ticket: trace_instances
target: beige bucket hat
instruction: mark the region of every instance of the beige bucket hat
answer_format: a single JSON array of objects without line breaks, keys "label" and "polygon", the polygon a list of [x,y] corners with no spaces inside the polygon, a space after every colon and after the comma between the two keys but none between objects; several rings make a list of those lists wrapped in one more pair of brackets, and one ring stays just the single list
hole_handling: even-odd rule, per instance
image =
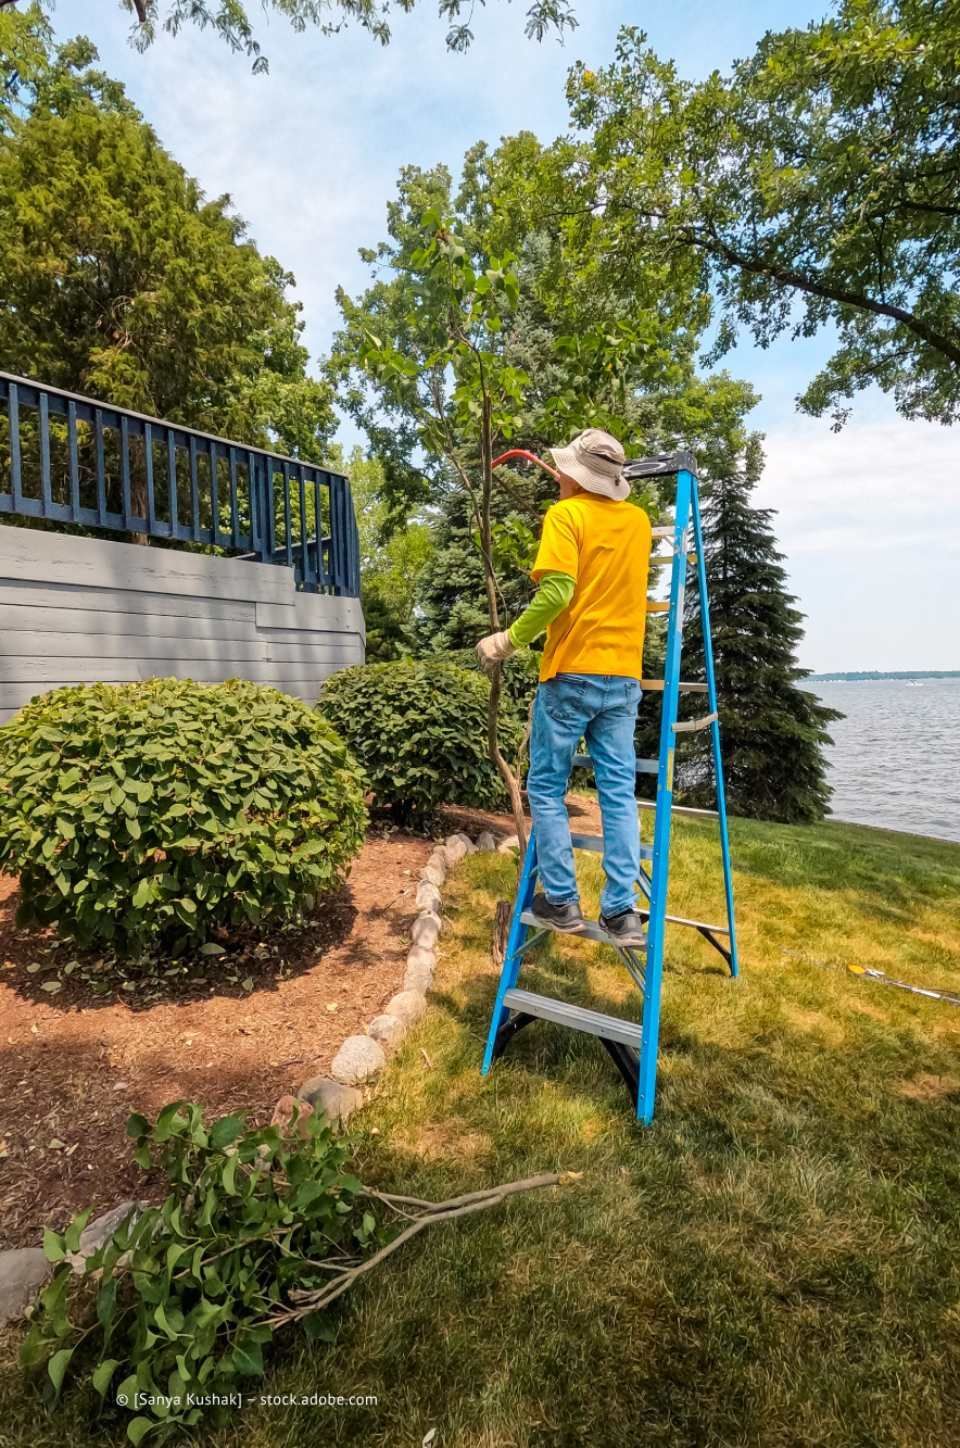
[{"label": "beige bucket hat", "polygon": [[573,479],[587,491],[622,502],[630,494],[630,483],[622,476],[626,458],[622,445],[610,434],[599,429],[590,428],[582,432],[566,446],[549,449],[557,470]]}]

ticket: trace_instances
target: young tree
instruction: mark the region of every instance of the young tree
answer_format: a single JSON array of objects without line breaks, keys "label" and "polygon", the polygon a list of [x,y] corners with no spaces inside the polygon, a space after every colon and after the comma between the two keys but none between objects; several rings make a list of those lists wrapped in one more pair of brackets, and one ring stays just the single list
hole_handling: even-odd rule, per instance
[{"label": "young tree", "polygon": [[[764,463],[758,436],[747,436],[739,456],[732,452],[724,475],[715,477],[703,496],[703,526],[714,658],[720,707],[722,754],[728,806],[732,813],[793,823],[821,820],[830,797],[823,750],[830,741],[826,726],[841,716],[799,685],[807,673],[796,665],[796,649],[803,635],[802,618],[789,591],[772,524],[773,510],[753,507],[750,499]],[[714,795],[710,734],[694,733],[678,753],[677,782],[684,803],[712,806]],[[699,589],[687,589],[683,656],[685,676],[703,677],[703,636]]]},{"label": "young tree", "polygon": [[[337,341],[335,364],[343,374],[356,373],[386,407],[403,415],[412,442],[443,463],[466,496],[478,537],[490,629],[500,628],[500,600],[492,550],[493,460],[497,446],[510,434],[523,379],[504,359],[498,340],[505,318],[517,301],[517,281],[511,257],[487,258],[487,265],[475,271],[466,248],[440,210],[428,204],[403,220],[402,259],[394,257],[395,280],[375,286],[374,297],[355,304],[341,290],[339,300],[346,324]],[[489,754],[508,791],[520,838],[526,835],[518,780],[498,745],[498,719],[501,682],[499,665],[492,673],[488,719]]]},{"label": "young tree", "polygon": [[[565,254],[563,232],[529,234],[551,178],[536,139],[521,135],[492,155],[480,146],[468,155],[463,184],[454,199],[448,171],[404,168],[397,201],[388,208],[389,240],[363,253],[374,272],[375,282],[359,300],[338,294],[345,325],[335,342],[331,366],[348,409],[366,432],[372,452],[383,462],[386,495],[398,522],[425,503],[449,500],[457,547],[481,590],[486,617],[482,632],[501,629],[507,621],[507,602],[497,562],[524,520],[531,540],[530,520],[510,515],[510,498],[530,493],[531,484],[505,473],[493,477],[492,460],[511,443],[546,445],[592,424],[617,431],[628,446],[637,441],[633,402],[637,378],[670,379],[682,374],[693,350],[689,325],[699,317],[700,300],[675,290],[666,300],[661,276],[652,277],[635,313],[605,286],[588,249]],[[491,687],[490,754],[510,794],[521,838],[524,826],[517,780],[498,748],[496,723],[501,681],[496,669]],[[552,340],[548,385],[522,364],[526,356],[545,356],[531,340],[537,326]]]},{"label": "young tree", "polygon": [[29,12],[0,14],[0,73],[7,77],[0,117],[0,367],[129,407],[261,445],[270,442],[309,458],[321,456],[334,423],[330,384],[307,376],[299,307],[285,297],[293,278],[274,259],[260,254],[225,196],[211,201],[162,146],[118,85],[91,67],[97,52],[84,40],[56,49],[36,7]]},{"label": "young tree", "polygon": [[640,31],[622,31],[614,65],[597,75],[578,66],[570,79],[574,118],[590,131],[589,159],[572,176],[569,215],[600,206],[608,226],[610,265],[626,270],[645,251],[694,262],[721,307],[718,355],[732,346],[742,325],[764,346],[781,333],[808,338],[826,327],[835,333],[832,356],[799,399],[801,407],[817,416],[832,408],[836,427],[843,424],[855,393],[872,384],[891,394],[902,415],[951,422],[960,413],[960,8],[943,0],[840,0],[833,15],[806,28],[766,34],[753,55],[729,74],[690,84],[647,49]]}]

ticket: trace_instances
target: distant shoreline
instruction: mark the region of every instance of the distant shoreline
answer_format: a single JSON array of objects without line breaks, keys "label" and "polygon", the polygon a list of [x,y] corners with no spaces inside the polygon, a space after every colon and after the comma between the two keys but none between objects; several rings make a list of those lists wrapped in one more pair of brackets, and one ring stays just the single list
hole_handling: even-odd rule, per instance
[{"label": "distant shoreline", "polygon": [[880,680],[917,680],[951,678],[960,678],[960,670],[929,671],[854,671],[811,674],[807,676],[807,682],[850,682]]}]

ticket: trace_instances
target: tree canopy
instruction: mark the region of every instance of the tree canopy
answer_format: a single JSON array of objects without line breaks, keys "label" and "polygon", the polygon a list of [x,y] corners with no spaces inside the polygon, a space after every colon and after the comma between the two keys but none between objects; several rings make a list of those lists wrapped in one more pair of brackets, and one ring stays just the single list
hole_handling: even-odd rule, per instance
[{"label": "tree canopy", "polygon": [[[133,16],[133,40],[138,49],[148,49],[160,29],[174,36],[188,26],[213,30],[232,50],[251,58],[255,73],[269,68],[250,15],[251,6],[240,0],[119,0],[120,8]],[[271,10],[289,22],[297,33],[313,27],[325,35],[335,35],[354,22],[384,46],[391,41],[390,0],[262,0],[262,9]],[[560,36],[575,29],[578,23],[571,0],[528,0],[522,27],[527,38],[541,41],[550,33]],[[449,50],[463,53],[474,41],[473,19],[477,5],[485,9],[486,0],[436,0],[437,18],[447,26],[446,43]],[[394,0],[394,8],[406,14],[415,9],[419,0]],[[15,5],[18,0],[0,0],[0,9]]]},{"label": "tree canopy", "polygon": [[572,169],[568,213],[603,214],[611,262],[629,275],[631,258],[649,249],[698,265],[703,288],[714,295],[721,324],[714,356],[723,355],[744,326],[762,348],[782,333],[809,338],[823,328],[835,336],[832,356],[800,397],[801,407],[817,416],[832,408],[835,424],[843,424],[853,395],[873,383],[892,395],[902,415],[950,422],[960,415],[960,10],[946,0],[841,0],[832,16],[806,28],[766,34],[751,57],[696,84],[682,79],[673,63],[657,58],[634,28],[622,31],[613,65],[597,74],[576,66],[569,83],[574,119],[588,132],[588,145]]},{"label": "tree canopy", "polygon": [[225,196],[211,200],[162,146],[118,85],[93,68],[97,51],[83,39],[55,49],[38,6],[24,13],[0,12],[0,72],[7,77],[0,119],[0,367],[140,410],[261,444],[273,439],[285,449],[316,458],[334,427],[329,385],[307,375],[299,306],[285,296],[294,278],[273,258],[261,255]]}]

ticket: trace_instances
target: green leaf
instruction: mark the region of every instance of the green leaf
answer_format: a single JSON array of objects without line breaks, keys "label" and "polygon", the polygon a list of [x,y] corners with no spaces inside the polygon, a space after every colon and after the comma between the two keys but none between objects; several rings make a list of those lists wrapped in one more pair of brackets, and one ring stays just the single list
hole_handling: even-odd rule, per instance
[{"label": "green leaf", "polygon": [[143,1416],[137,1416],[128,1423],[127,1430],[127,1436],[131,1443],[138,1446],[152,1429],[159,1426],[159,1421],[151,1420]]},{"label": "green leaf", "polygon": [[60,1235],[48,1228],[44,1228],[42,1239],[42,1248],[47,1260],[54,1263],[62,1260],[65,1255],[64,1242]]},{"label": "green leaf", "polygon": [[71,1347],[58,1350],[50,1359],[48,1365],[48,1375],[57,1395],[60,1391],[66,1371],[75,1349]]},{"label": "green leaf", "polygon": [[331,1343],[336,1340],[336,1330],[333,1324],[322,1313],[315,1313],[305,1317],[302,1321],[304,1333],[309,1341]]},{"label": "green leaf", "polygon": [[115,1312],[118,1284],[116,1278],[111,1277],[102,1282],[97,1294],[96,1305],[96,1310],[98,1321],[108,1332]]},{"label": "green leaf", "polygon": [[216,942],[211,941],[204,944],[201,948],[199,953],[204,956],[219,956],[226,953],[224,947]]},{"label": "green leaf", "polygon": [[92,1385],[102,1400],[105,1395],[116,1371],[121,1361],[112,1358],[101,1362],[92,1373],[91,1379]]},{"label": "green leaf", "polygon": [[126,1124],[126,1133],[128,1137],[134,1138],[138,1138],[147,1134],[149,1130],[149,1123],[143,1115],[138,1113],[133,1113],[128,1118]]},{"label": "green leaf", "polygon": [[154,1313],[154,1317],[157,1325],[166,1336],[171,1339],[176,1339],[179,1335],[176,1329],[173,1328],[168,1319],[162,1303],[156,1306]]},{"label": "green leaf", "polygon": [[64,1235],[65,1250],[70,1253],[76,1253],[80,1244],[80,1237],[92,1214],[92,1208],[87,1208],[72,1220]]},{"label": "green leaf", "polygon": [[168,1274],[172,1273],[181,1257],[190,1249],[190,1243],[178,1243],[174,1242],[169,1245],[166,1254],[166,1269]]},{"label": "green leaf", "polygon": [[248,1335],[234,1346],[231,1356],[231,1360],[235,1370],[239,1374],[247,1376],[258,1376],[263,1374],[263,1359],[261,1345],[257,1342],[252,1340]]},{"label": "green leaf", "polygon": [[143,877],[138,881],[133,893],[132,902],[134,908],[141,909],[149,902],[152,897],[153,891],[153,882],[151,877]]},{"label": "green leaf", "polygon": [[232,1143],[241,1133],[245,1126],[245,1119],[242,1115],[236,1114],[219,1119],[211,1126],[209,1134],[209,1144],[212,1149],[221,1150]]}]

